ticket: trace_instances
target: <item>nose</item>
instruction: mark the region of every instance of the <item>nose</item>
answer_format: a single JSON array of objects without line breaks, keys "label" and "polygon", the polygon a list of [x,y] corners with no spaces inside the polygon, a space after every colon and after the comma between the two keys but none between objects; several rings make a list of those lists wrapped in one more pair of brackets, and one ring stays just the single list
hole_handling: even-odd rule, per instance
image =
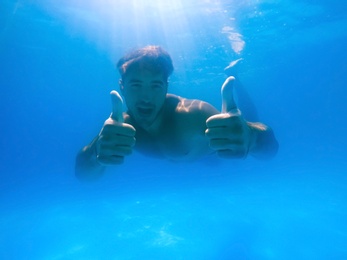
[{"label": "nose", "polygon": [[153,94],[150,87],[143,87],[141,90],[141,100],[145,102],[150,102],[152,100],[153,96]]}]

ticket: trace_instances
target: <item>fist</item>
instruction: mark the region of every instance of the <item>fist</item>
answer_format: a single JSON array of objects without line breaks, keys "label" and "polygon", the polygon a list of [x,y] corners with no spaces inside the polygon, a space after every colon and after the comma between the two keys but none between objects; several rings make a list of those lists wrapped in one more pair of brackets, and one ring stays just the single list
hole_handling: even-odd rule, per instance
[{"label": "fist", "polygon": [[228,77],[225,81],[221,88],[222,104],[222,113],[214,115],[207,119],[206,124],[208,129],[204,132],[210,141],[210,147],[216,151],[220,157],[231,158],[242,158],[246,156],[251,145],[252,133],[251,129],[241,115],[241,113],[237,106],[233,96],[233,86],[235,78],[233,77]]},{"label": "fist", "polygon": [[135,135],[136,131],[133,126],[125,123],[122,114],[122,106],[123,102],[121,96],[115,91],[111,91],[112,105],[112,112],[109,118],[105,122],[99,134],[98,139],[96,145],[96,149],[97,161],[102,165],[111,165],[120,164],[124,162],[124,157],[132,153],[132,149],[135,144]]},{"label": "fist", "polygon": [[247,156],[251,141],[251,137],[252,131],[245,121],[241,115],[237,115],[230,113],[222,113],[209,117],[206,122],[207,126],[206,135],[210,141],[210,147],[217,152],[220,157],[229,158],[243,158]]}]

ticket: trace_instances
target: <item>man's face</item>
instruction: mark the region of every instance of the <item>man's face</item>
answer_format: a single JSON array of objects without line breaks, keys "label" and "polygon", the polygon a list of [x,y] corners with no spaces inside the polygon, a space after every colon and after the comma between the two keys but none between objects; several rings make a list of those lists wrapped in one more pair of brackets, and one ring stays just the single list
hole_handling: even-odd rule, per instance
[{"label": "man's face", "polygon": [[151,126],[159,114],[165,102],[167,90],[167,83],[162,74],[153,72],[145,69],[146,70],[134,70],[128,71],[120,85],[121,89],[123,95],[130,115],[140,126],[147,127]]}]

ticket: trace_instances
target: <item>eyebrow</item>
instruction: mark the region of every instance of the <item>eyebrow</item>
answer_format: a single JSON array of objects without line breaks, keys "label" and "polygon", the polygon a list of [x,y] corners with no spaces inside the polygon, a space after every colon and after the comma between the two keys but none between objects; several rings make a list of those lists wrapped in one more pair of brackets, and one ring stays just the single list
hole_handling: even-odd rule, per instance
[{"label": "eyebrow", "polygon": [[128,82],[130,83],[140,83],[143,81],[139,80],[135,80],[133,79]]},{"label": "eyebrow", "polygon": [[156,81],[151,81],[151,83],[157,83],[164,84],[164,81],[158,80],[154,80]]}]

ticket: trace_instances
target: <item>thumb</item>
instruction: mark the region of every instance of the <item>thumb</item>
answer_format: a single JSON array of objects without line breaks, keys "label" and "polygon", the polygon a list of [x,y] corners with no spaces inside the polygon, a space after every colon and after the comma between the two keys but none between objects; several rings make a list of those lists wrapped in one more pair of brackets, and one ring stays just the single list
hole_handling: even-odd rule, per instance
[{"label": "thumb", "polygon": [[110,94],[111,95],[112,107],[112,112],[110,116],[110,118],[111,118],[117,122],[122,123],[124,122],[123,115],[123,101],[121,97],[117,91],[113,90]]},{"label": "thumb", "polygon": [[240,112],[237,107],[235,100],[234,101],[233,87],[235,79],[233,76],[231,76],[227,78],[222,86],[221,90],[222,100],[222,113],[231,113],[235,114],[240,113]]}]

